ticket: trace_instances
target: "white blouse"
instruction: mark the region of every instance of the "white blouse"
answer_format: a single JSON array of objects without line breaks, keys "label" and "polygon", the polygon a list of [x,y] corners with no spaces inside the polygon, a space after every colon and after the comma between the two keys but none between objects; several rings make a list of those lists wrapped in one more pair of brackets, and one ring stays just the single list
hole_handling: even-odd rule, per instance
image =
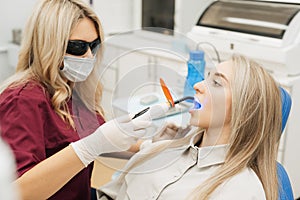
[{"label": "white blouse", "polygon": [[[98,190],[99,199],[107,199],[104,197],[100,197],[103,192],[114,199],[128,199],[132,200],[153,199],[163,200],[168,199],[184,199],[188,197],[194,189],[211,176],[215,171],[224,161],[228,145],[222,145],[198,148],[194,145],[199,139],[197,134],[191,139],[190,144],[183,147],[170,149],[165,150],[153,158],[143,163],[127,174],[123,183],[119,184],[115,181],[113,181]],[[211,194],[211,199],[215,200],[254,199],[265,200],[265,194],[261,183],[254,171],[249,168],[245,169],[222,184]]]}]

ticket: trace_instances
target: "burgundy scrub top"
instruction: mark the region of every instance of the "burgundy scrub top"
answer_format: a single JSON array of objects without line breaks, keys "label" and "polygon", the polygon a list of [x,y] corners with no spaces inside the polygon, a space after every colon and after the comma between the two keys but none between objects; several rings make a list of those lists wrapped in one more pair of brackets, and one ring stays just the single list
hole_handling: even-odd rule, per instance
[{"label": "burgundy scrub top", "polygon": [[[0,96],[0,127],[1,137],[9,144],[12,149],[16,159],[18,177],[20,176],[40,162],[54,154],[69,145],[70,143],[90,134],[98,127],[105,122],[101,116],[91,112],[83,105],[79,98],[73,95],[68,104],[71,114],[75,115],[74,119],[76,126],[76,131],[63,121],[53,109],[51,103],[49,96],[45,89],[40,83],[34,81],[30,81],[22,85],[11,89],[6,89]],[[90,180],[93,167],[93,163],[84,169],[74,177],[62,188],[49,199],[65,200],[78,199],[83,200],[90,199],[91,180]],[[52,177],[55,178],[55,173]]]}]

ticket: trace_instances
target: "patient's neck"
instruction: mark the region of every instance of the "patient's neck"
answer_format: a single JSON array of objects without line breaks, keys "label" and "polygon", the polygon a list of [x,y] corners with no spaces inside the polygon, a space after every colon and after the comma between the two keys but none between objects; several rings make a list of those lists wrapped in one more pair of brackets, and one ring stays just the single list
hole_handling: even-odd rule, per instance
[{"label": "patient's neck", "polygon": [[200,143],[199,147],[215,146],[218,145],[227,144],[229,140],[229,137],[231,132],[229,128],[229,127],[224,126],[226,127],[210,128],[208,129],[204,132],[201,143]]}]

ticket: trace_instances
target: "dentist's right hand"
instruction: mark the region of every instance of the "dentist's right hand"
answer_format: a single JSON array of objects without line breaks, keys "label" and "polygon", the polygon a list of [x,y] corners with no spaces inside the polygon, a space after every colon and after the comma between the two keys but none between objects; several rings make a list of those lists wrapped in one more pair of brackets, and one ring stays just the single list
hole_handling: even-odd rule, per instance
[{"label": "dentist's right hand", "polygon": [[169,107],[166,103],[162,104],[158,104],[150,107],[148,111],[142,115],[132,120],[133,114],[129,114],[109,121],[99,127],[95,132],[88,136],[71,144],[75,152],[85,166],[89,165],[93,161],[101,154],[106,153],[117,152],[124,151],[129,149],[131,145],[135,144],[139,138],[143,137],[145,133],[145,129],[152,124],[152,120],[158,117],[162,116],[168,111]]}]

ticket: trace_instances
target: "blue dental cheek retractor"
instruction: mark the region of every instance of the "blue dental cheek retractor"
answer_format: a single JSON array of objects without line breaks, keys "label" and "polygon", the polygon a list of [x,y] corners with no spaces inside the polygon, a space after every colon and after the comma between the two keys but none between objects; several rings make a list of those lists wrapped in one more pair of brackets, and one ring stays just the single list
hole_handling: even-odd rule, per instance
[{"label": "blue dental cheek retractor", "polygon": [[197,110],[201,109],[202,106],[198,98],[196,97],[194,97],[193,104],[194,104],[192,108],[190,109],[193,110]]}]

